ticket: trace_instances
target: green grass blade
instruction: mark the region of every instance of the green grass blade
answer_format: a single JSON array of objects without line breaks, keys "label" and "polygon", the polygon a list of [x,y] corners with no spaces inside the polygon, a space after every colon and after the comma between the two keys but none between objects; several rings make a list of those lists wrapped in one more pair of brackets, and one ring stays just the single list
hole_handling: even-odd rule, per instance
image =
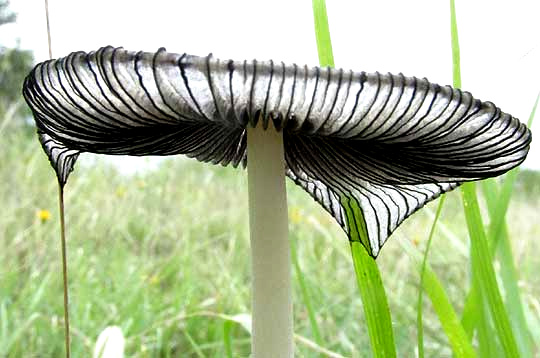
[{"label": "green grass blade", "polygon": [[475,352],[464,329],[463,328],[457,315],[440,281],[434,272],[428,267],[426,267],[424,277],[424,288],[430,299],[444,331],[448,338],[455,357],[476,357]]},{"label": "green grass blade", "polygon": [[422,311],[422,292],[425,290],[440,321],[443,329],[449,340],[453,353],[457,357],[475,357],[476,355],[468,337],[442,285],[435,272],[431,269],[427,263],[427,258],[437,223],[445,200],[445,196],[441,197],[429,235],[421,266],[420,286],[419,290],[417,308],[418,358],[424,357],[423,336]]},{"label": "green grass blade", "polygon": [[435,273],[427,264],[427,258],[433,237],[434,232],[444,204],[445,196],[442,196],[440,200],[430,232],[423,258],[421,268],[420,284],[417,307],[417,320],[418,352],[419,358],[424,358],[423,335],[422,312],[422,293],[424,289],[431,300],[434,309],[449,340],[453,352],[456,357],[476,357],[475,352],[465,331],[462,326],[452,305],[440,281]]},{"label": "green grass blade", "polygon": [[[505,178],[501,195],[497,191],[495,181],[491,179],[482,182],[482,188],[488,202],[488,206],[490,214],[490,224],[488,234],[488,241],[490,244],[490,253],[493,258],[497,247],[504,245],[505,247],[501,252],[501,277],[506,293],[506,299],[512,301],[507,304],[509,316],[513,318],[512,323],[516,320],[520,321],[520,331],[525,327],[524,322],[520,317],[523,311],[521,301],[516,295],[519,297],[519,292],[513,290],[517,289],[517,275],[510,250],[511,250],[504,224],[504,218],[507,210],[512,189],[517,175],[518,169],[513,169]],[[475,323],[480,322],[480,318],[477,311],[475,297],[476,297],[474,286],[466,297],[463,313],[463,325],[471,338]],[[523,347],[523,342],[519,342],[519,347]],[[510,309],[510,306],[516,309]],[[497,199],[498,203],[494,203]]]},{"label": "green grass blade", "polygon": [[[482,187],[487,200],[490,217],[490,224],[488,234],[488,239],[490,243],[490,253],[493,258],[498,246],[501,260],[501,277],[506,296],[506,305],[512,326],[514,330],[521,356],[526,357],[532,356],[530,334],[525,316],[524,309],[517,284],[518,278],[504,220],[513,188],[519,169],[515,168],[504,177],[501,193],[497,191],[494,180],[487,180],[482,183]],[[474,285],[467,297],[463,312],[463,318],[462,322],[470,338],[475,323],[481,322],[476,305],[476,289]],[[528,127],[532,124],[540,97],[540,92],[536,98],[528,120]],[[479,334],[480,347],[482,345],[482,337],[490,334]],[[486,343],[491,346],[490,342]]]},{"label": "green grass blade", "polygon": [[[478,331],[477,338],[479,347],[478,352],[480,357],[502,357],[500,346],[495,338],[496,336],[493,329],[493,326],[490,320],[490,313],[485,304],[481,304],[477,314],[478,320],[477,319]],[[485,298],[481,297],[479,302],[485,302]]]},{"label": "green grass blade", "polygon": [[[505,191],[510,191],[509,183],[514,184],[517,169],[507,175],[500,194],[495,180],[487,180],[482,183],[483,192],[484,192],[490,216],[490,234],[494,235],[492,227],[496,225],[500,227],[497,236],[490,236],[491,248],[492,256],[498,248],[499,257],[501,262],[500,269],[500,276],[504,288],[506,308],[509,314],[510,320],[520,352],[520,357],[533,357],[531,341],[524,313],[522,302],[518,285],[518,276],[513,259],[513,255],[508,237],[504,215],[500,216],[501,206],[505,205],[506,197]],[[494,220],[502,220],[501,224],[494,223]],[[506,208],[508,204],[506,201]]]},{"label": "green grass blade", "polygon": [[481,298],[479,297],[473,282],[466,297],[462,313],[462,317],[461,322],[469,338],[472,340],[475,327],[476,324],[481,318],[477,309],[477,302],[480,302]]},{"label": "green grass blade", "polygon": [[386,296],[385,292],[377,264],[358,240],[355,240],[350,242],[356,276],[358,285],[362,299],[362,302],[374,357],[395,357],[396,355],[391,318]]},{"label": "green grass blade", "polygon": [[467,183],[462,186],[462,197],[467,225],[471,241],[471,251],[474,272],[473,277],[475,283],[485,297],[493,320],[496,332],[501,342],[502,348],[507,357],[519,357],[516,341],[512,333],[510,322],[504,306],[503,301],[498,288],[489,248],[485,234],[475,190],[475,183]]},{"label": "green grass blade", "polygon": [[233,322],[229,320],[225,320],[223,323],[223,333],[224,345],[225,353],[227,358],[233,358],[232,339],[232,335],[231,333]]},{"label": "green grass blade", "polygon": [[[494,270],[492,265],[492,261],[477,200],[475,183],[467,183],[462,186],[462,198],[471,244],[471,257],[473,265],[473,284],[485,299],[492,317],[496,332],[501,342],[502,348],[507,357],[518,357],[518,351],[516,342],[512,332],[509,319],[506,311],[498,288]],[[461,84],[459,39],[458,32],[457,19],[454,0],[450,0],[451,24],[452,51],[453,63],[453,76],[454,86],[460,88]],[[478,299],[476,309],[480,308]],[[485,323],[489,324],[486,318]]]},{"label": "green grass blade", "polygon": [[[351,243],[351,249],[359,290],[361,296],[372,347],[372,350],[375,357],[395,357],[396,355],[392,323],[386,295],[377,265],[375,261],[361,244],[361,238],[348,237]],[[313,0],[313,7],[316,37],[319,57],[320,66],[334,66],[333,56],[325,2],[324,0]],[[347,213],[347,215],[356,220],[363,220],[363,218],[355,218],[353,213]]]},{"label": "green grass blade", "polygon": [[325,0],[313,0],[312,3],[313,9],[315,30],[319,61],[320,65],[334,67],[334,61],[329,27]]},{"label": "green grass blade", "polygon": [[199,345],[192,336],[191,336],[187,330],[184,330],[183,332],[187,340],[190,344],[193,350],[193,356],[197,356],[199,358],[204,358],[206,357],[203,352],[203,351]]},{"label": "green grass blade", "polygon": [[[450,0],[450,21],[451,43],[452,53],[453,75],[453,86],[457,88],[461,88],[460,54],[459,40],[455,2],[454,0]],[[469,337],[472,339],[474,329],[476,324],[481,316],[478,309],[481,304],[481,296],[476,292],[476,288],[473,280],[469,294],[467,297],[463,311],[462,323]]]},{"label": "green grass blade", "polygon": [[[518,285],[518,274],[515,267],[510,243],[508,239],[508,235],[504,234],[500,244],[501,278],[505,293],[506,305],[510,320],[520,352],[520,357],[533,357],[532,342],[529,328],[526,320],[519,288]],[[502,229],[506,232],[506,226]]]},{"label": "green grass blade", "polygon": [[[483,189],[486,199],[490,216],[490,224],[488,238],[492,242],[491,249],[492,256],[498,250],[501,263],[500,267],[501,279],[504,288],[506,300],[506,305],[519,350],[522,357],[532,357],[533,355],[530,331],[526,320],[522,301],[517,283],[519,279],[514,261],[510,243],[508,237],[508,232],[504,218],[509,205],[510,198],[519,172],[519,168],[515,168],[504,177],[500,193],[498,190],[496,180],[487,180],[483,182]],[[536,111],[540,96],[539,92],[536,98],[528,120],[528,126],[531,127]]]},{"label": "green grass blade", "polygon": [[494,341],[493,337],[496,337],[490,319],[490,313],[485,308],[485,299],[482,294],[475,281],[473,280],[470,291],[466,297],[461,322],[466,333],[470,340],[472,340],[475,328],[477,329],[478,352],[481,357],[487,357],[494,356],[489,353],[493,353]]},{"label": "green grass blade", "polygon": [[451,27],[451,39],[453,71],[453,86],[457,88],[461,88],[461,81],[460,58],[460,51],[458,31],[456,11],[455,8],[455,0],[450,0]]},{"label": "green grass blade", "polygon": [[430,232],[424,253],[421,269],[420,276],[420,281],[418,294],[417,307],[417,332],[418,350],[418,354],[419,358],[424,358],[424,351],[423,328],[423,301],[424,279],[426,269],[427,259],[433,236],[445,199],[445,194],[440,199]]}]

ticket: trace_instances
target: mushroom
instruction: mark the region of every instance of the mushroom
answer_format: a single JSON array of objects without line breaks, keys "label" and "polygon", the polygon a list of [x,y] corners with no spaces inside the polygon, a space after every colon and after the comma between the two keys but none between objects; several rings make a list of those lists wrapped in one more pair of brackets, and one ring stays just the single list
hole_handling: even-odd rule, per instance
[{"label": "mushroom", "polygon": [[289,242],[287,238],[287,213],[284,174],[305,190],[334,217],[350,239],[359,240],[372,257],[376,257],[389,236],[401,222],[425,204],[464,182],[497,176],[520,164],[527,154],[532,135],[526,126],[491,103],[474,99],[470,93],[431,83],[424,79],[400,75],[346,71],[339,69],[286,65],[280,62],[236,61],[169,53],[162,48],[155,53],[131,52],[118,48],[106,47],[90,53],[76,52],[63,58],[38,64],[26,79],[23,92],[35,118],[40,140],[57,175],[60,186],[64,186],[80,152],[142,156],[184,154],[201,162],[248,167],[250,220],[253,278],[253,313],[252,348],[254,357],[293,357],[293,340]]}]

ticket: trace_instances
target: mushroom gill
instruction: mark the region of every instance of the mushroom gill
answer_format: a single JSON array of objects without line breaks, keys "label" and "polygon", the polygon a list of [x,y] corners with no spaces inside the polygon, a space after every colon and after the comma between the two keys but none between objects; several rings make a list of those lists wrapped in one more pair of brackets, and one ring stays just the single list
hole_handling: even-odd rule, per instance
[{"label": "mushroom gill", "polygon": [[61,59],[44,62],[36,66],[24,82],[24,96],[34,113],[40,140],[57,174],[60,185],[64,185],[80,152],[142,156],[183,154],[201,161],[234,166],[247,165],[246,129],[260,123],[266,130],[270,121],[277,130],[283,132],[287,176],[304,189],[334,217],[351,239],[359,238],[372,256],[376,257],[390,234],[406,218],[429,201],[467,181],[497,176],[520,164],[526,157],[531,139],[531,132],[514,117],[499,110],[494,104],[474,99],[470,93],[431,83],[424,79],[400,75],[346,71],[339,69],[286,65],[281,62],[236,61],[167,53],[163,48],[154,53],[130,52],[120,48],[105,47],[93,53],[75,52]]}]

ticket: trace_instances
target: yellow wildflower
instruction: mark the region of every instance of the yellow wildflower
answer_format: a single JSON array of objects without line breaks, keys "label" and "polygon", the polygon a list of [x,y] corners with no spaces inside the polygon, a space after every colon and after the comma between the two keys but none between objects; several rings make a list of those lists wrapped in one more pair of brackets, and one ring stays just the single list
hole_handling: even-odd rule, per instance
[{"label": "yellow wildflower", "polygon": [[51,217],[51,212],[45,209],[42,209],[38,211],[37,214],[38,219],[42,222],[48,221]]},{"label": "yellow wildflower", "polygon": [[290,211],[290,219],[292,223],[297,224],[301,221],[302,218],[301,211],[298,207],[292,207]]},{"label": "yellow wildflower", "polygon": [[156,275],[152,275],[149,280],[152,285],[155,285],[159,284],[160,281],[158,276]]},{"label": "yellow wildflower", "polygon": [[118,186],[115,193],[118,198],[123,198],[125,195],[127,191],[127,189],[126,188],[122,186]]}]

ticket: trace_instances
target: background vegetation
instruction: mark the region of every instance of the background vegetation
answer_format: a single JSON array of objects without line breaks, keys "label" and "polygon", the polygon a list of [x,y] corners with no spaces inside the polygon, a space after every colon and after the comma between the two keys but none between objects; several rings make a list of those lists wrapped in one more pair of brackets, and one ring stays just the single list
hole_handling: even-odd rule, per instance
[{"label": "background vegetation", "polygon": [[[247,179],[245,171],[206,165],[179,157],[168,159],[156,170],[130,175],[119,174],[117,168],[103,160],[87,165],[91,159],[83,156],[66,189],[68,250],[73,338],[73,357],[90,357],[97,335],[108,325],[119,325],[127,338],[127,357],[220,357],[224,356],[247,357],[249,353],[249,333],[237,322],[243,322],[250,309],[250,288],[247,198]],[[16,79],[13,87],[0,86],[0,195],[3,205],[0,224],[0,356],[19,357],[59,357],[63,355],[62,294],[56,179],[27,119]],[[331,218],[300,189],[288,183],[291,240],[294,246],[295,276],[293,280],[298,357],[362,357],[370,354],[370,346],[347,239]],[[432,203],[409,219],[395,232],[377,260],[388,296],[398,357],[414,356],[417,350],[417,301],[419,282],[418,258],[423,254],[438,203]],[[525,338],[533,355],[538,353],[540,338],[540,241],[539,203],[540,177],[539,172],[523,171],[517,176],[506,219],[513,258],[519,278],[516,282],[529,331]],[[448,194],[435,232],[429,261],[460,317],[470,285],[471,270],[468,233],[459,191]],[[452,348],[429,299],[424,299],[423,310],[425,356],[452,356]],[[1,48],[0,57],[0,82],[20,72],[13,70],[22,64],[8,54],[18,50]],[[503,281],[504,261],[498,254],[494,266],[498,280]],[[480,202],[485,224],[489,226],[488,205],[481,194]],[[475,334],[474,345],[479,345],[479,338]]]}]

